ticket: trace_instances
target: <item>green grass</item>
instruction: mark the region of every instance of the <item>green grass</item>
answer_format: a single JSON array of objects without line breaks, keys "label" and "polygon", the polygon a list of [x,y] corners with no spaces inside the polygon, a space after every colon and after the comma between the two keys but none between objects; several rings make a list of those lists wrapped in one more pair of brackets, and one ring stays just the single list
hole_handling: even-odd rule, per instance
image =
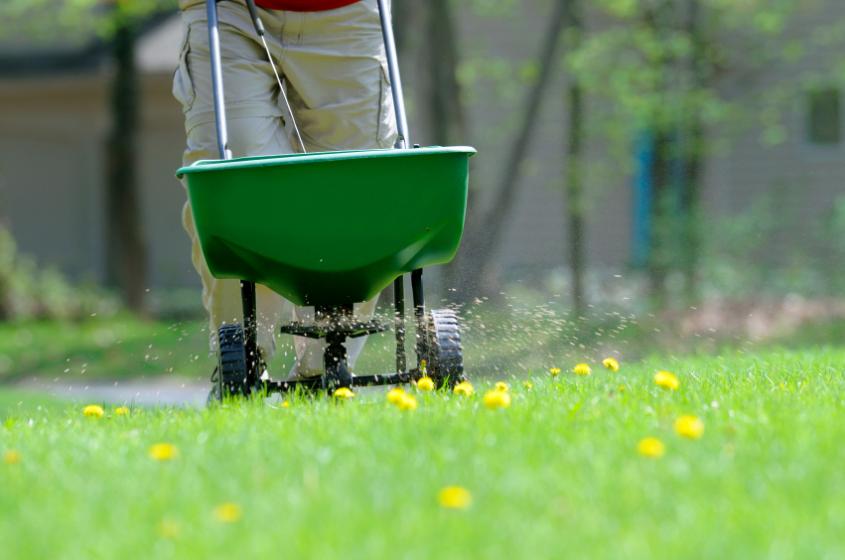
[{"label": "green grass", "polygon": [[35,377],[43,381],[50,381],[58,378],[69,382],[100,379],[119,379],[170,374],[189,378],[200,377],[207,378],[213,365],[208,355],[208,336],[201,321],[175,322],[146,321],[130,316],[95,318],[80,322],[47,321],[16,323],[0,323],[0,382],[13,382]]},{"label": "green grass", "polygon": [[[512,381],[513,404],[506,410],[485,410],[479,394],[469,400],[446,394],[420,394],[419,409],[405,413],[387,404],[381,391],[362,393],[352,402],[294,399],[288,409],[257,401],[208,410],[146,409],[125,417],[83,418],[79,408],[4,408],[0,452],[15,449],[22,455],[20,464],[0,464],[0,541],[6,558],[530,558],[835,558],[845,556],[845,422],[845,348],[798,351],[771,350],[757,354],[726,353],[713,357],[653,358],[612,373],[596,368],[590,378],[534,376],[531,391]],[[468,510],[445,510],[438,505],[437,492],[446,485],[464,485],[474,501]],[[673,422],[679,414],[697,414],[707,425],[702,440],[685,440],[673,433]],[[656,435],[666,444],[666,455],[656,460],[637,455],[637,441]],[[235,502],[244,510],[241,521],[224,525],[213,517],[212,510],[222,502]],[[656,368],[675,370],[682,384],[676,393],[660,389],[650,380]],[[173,442],[181,452],[176,460],[160,464],[147,456],[155,442]],[[477,382],[481,394],[491,383]]]},{"label": "green grass", "polygon": [[[466,361],[475,377],[494,377],[522,371],[543,369],[557,360],[578,361],[588,358],[596,360],[611,353],[629,360],[638,360],[652,353],[681,353],[710,352],[733,348],[758,348],[773,344],[794,348],[815,344],[838,344],[845,339],[845,321],[839,320],[808,323],[771,341],[751,345],[746,341],[721,336],[695,337],[665,336],[677,329],[675,324],[659,324],[656,318],[625,316],[617,312],[597,312],[586,320],[575,320],[562,309],[551,305],[516,303],[505,308],[481,302],[467,305],[460,310]],[[126,315],[115,317],[96,317],[80,322],[40,322],[0,323],[0,384],[10,384],[35,378],[43,384],[58,382],[77,385],[91,382],[172,376],[196,382],[207,380],[215,364],[215,357],[209,356],[207,327],[204,320],[171,321],[161,320],[143,320]],[[395,352],[393,332],[371,335],[356,368],[358,372],[373,374],[393,369]],[[278,336],[276,355],[270,363],[270,371],[276,379],[285,377],[293,362],[292,337]],[[407,348],[411,352],[413,331],[409,331]]]},{"label": "green grass", "polygon": [[[192,380],[207,380],[215,364],[208,352],[208,335],[205,321],[145,321],[129,315],[109,318],[93,318],[79,322],[48,322],[0,323],[0,383],[8,384],[36,378],[42,382],[83,383],[97,381],[169,375]],[[462,316],[467,362],[473,364],[473,373],[485,376],[545,367],[552,360],[564,356],[574,359],[583,355],[588,344],[592,355],[604,336],[613,337],[626,328],[631,329],[630,323],[622,322],[622,329],[617,317],[591,325],[590,329],[600,331],[598,335],[563,319],[547,309],[521,308],[503,311],[490,306],[469,306],[463,310]],[[394,367],[395,344],[393,332],[370,335],[366,350],[357,364],[356,371],[374,373],[389,371]],[[270,364],[270,371],[278,378],[284,378],[293,363],[292,336],[278,336],[276,354]],[[413,343],[413,330],[409,334],[407,347],[410,354]],[[611,338],[605,342],[620,346],[620,338]]]}]

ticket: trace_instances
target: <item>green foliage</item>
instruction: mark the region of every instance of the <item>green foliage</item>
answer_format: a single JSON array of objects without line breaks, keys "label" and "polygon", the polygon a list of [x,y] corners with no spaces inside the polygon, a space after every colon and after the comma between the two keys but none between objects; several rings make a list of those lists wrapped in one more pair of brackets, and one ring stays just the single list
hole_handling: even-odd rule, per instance
[{"label": "green foliage", "polygon": [[[574,558],[834,558],[844,556],[845,426],[841,421],[845,353],[839,348],[800,352],[729,353],[715,357],[656,357],[642,364],[623,363],[620,373],[609,373],[595,363],[591,377],[577,378],[567,373],[573,363],[558,363],[564,371],[556,381],[536,371],[531,390],[521,386],[522,377],[509,378],[513,404],[506,410],[485,410],[480,397],[493,383],[476,383],[476,396],[467,399],[447,394],[418,394],[419,408],[404,413],[386,402],[383,391],[362,392],[352,402],[294,398],[287,409],[260,400],[207,410],[133,408],[129,416],[119,416],[107,405],[103,419],[82,417],[82,403],[59,410],[52,405],[27,406],[26,395],[0,400],[0,454],[15,449],[18,463],[0,464],[3,555],[22,560],[47,557],[86,558],[109,556],[132,558],[488,558],[536,559],[563,556]],[[438,491],[453,484],[469,490],[473,502],[467,510],[446,510],[438,504]],[[684,413],[702,418],[705,429],[701,440],[682,439],[672,427]],[[637,442],[648,436],[660,438],[667,452],[658,460],[637,455]],[[661,389],[651,381],[656,369],[670,369],[681,379],[678,392]],[[238,505],[244,517],[229,524],[219,522],[213,510],[227,501]],[[173,461],[158,462],[149,457],[149,447],[163,441],[179,449]]]},{"label": "green foliage", "polygon": [[117,310],[118,306],[114,299],[104,292],[92,286],[72,286],[59,271],[51,267],[40,269],[34,260],[18,253],[15,241],[5,228],[0,227],[0,320],[44,318],[57,319],[69,319],[82,317],[95,313],[111,314]]},{"label": "green foliage", "polygon": [[120,25],[135,22],[156,13],[177,10],[178,0],[114,0],[106,3],[101,0],[4,0],[0,5],[0,21],[13,21],[17,23],[16,27],[0,30],[0,39],[25,34],[29,37],[46,41],[57,36],[85,36],[89,33],[96,34],[105,39],[109,39]]}]

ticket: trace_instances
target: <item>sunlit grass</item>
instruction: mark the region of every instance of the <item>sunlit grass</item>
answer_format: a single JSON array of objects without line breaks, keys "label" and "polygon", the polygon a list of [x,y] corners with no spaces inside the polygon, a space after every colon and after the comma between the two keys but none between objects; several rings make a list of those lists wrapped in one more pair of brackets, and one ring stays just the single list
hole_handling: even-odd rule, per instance
[{"label": "sunlit grass", "polygon": [[[292,397],[288,406],[258,400],[207,410],[134,408],[123,417],[106,405],[104,417],[84,416],[82,407],[3,407],[0,452],[14,451],[9,464],[0,463],[0,536],[4,557],[251,558],[384,558],[731,557],[838,557],[845,554],[845,474],[841,467],[845,459],[845,349],[824,349],[798,352],[772,350],[760,354],[726,353],[713,357],[659,358],[609,371],[594,361],[590,377],[570,374],[575,362],[559,359],[560,376],[537,371],[529,386],[509,377],[510,407],[489,409],[481,403],[496,379],[476,381],[473,396],[413,391],[419,406],[405,410],[388,402],[384,390],[362,391],[352,400]],[[696,415],[705,428],[699,439],[678,435],[676,421],[683,415]],[[666,390],[653,382],[657,369],[672,371],[678,377],[678,390]],[[640,455],[637,444],[649,436],[662,442],[664,454]]]}]

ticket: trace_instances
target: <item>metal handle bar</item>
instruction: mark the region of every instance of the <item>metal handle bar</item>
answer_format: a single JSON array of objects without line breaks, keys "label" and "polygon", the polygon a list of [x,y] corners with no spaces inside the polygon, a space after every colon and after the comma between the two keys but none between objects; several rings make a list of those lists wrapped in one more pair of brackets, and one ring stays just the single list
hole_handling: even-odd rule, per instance
[{"label": "metal handle bar", "polygon": [[[217,9],[217,0],[206,0],[213,98],[219,157],[223,159],[232,159],[232,154],[228,144],[228,136],[222,68],[220,53],[219,25]],[[392,96],[396,116],[397,138],[394,148],[402,149],[411,147],[400,74],[398,64],[390,12],[386,0],[377,0],[381,27],[385,49]],[[262,42],[291,116],[293,128],[303,152],[306,150],[289,104],[277,70],[264,38],[264,28],[255,8],[254,0],[244,0],[258,36]]]}]

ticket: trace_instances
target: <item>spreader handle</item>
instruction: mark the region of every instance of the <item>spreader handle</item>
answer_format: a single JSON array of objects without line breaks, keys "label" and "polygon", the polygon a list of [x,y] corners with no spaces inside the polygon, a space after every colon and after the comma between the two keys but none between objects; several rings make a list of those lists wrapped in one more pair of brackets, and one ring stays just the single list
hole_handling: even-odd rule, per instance
[{"label": "spreader handle", "polygon": [[395,111],[398,136],[394,148],[410,148],[410,140],[406,115],[400,75],[391,20],[391,14],[387,7],[385,0],[378,0],[378,6],[390,81],[392,95]]},{"label": "spreader handle", "polygon": [[225,108],[224,88],[223,88],[218,19],[216,0],[207,0],[207,15],[210,55],[212,86],[218,149],[220,159],[232,159],[232,154],[228,146],[228,135]]}]

